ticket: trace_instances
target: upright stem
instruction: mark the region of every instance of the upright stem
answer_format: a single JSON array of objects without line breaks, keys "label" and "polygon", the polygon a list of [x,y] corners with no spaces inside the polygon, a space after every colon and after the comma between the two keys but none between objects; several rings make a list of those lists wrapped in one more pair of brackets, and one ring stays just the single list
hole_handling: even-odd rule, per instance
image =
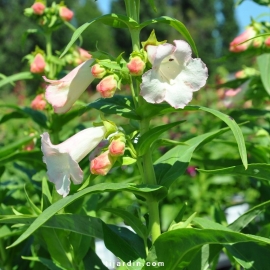
[{"label": "upright stem", "polygon": [[[152,195],[148,195],[147,201],[149,212],[149,227],[151,232],[152,238],[152,243],[158,238],[161,233],[160,227],[159,206],[158,200]],[[142,178],[145,184],[156,185],[156,179],[152,159],[152,154],[150,149],[148,149],[145,154],[141,158],[143,167],[143,171],[139,170],[143,172]],[[127,16],[128,16],[139,23],[140,0],[125,0]],[[132,41],[132,45],[133,51],[140,51],[140,39],[139,37],[140,33],[140,29],[136,28],[129,28],[130,32]],[[149,130],[150,120],[149,118],[145,118],[140,121],[140,131],[141,135]],[[139,93],[138,84],[133,82],[134,88],[131,94],[137,96],[132,98],[138,100],[138,106],[142,105],[142,101],[137,94]],[[138,160],[140,167],[141,165],[140,160]]]}]

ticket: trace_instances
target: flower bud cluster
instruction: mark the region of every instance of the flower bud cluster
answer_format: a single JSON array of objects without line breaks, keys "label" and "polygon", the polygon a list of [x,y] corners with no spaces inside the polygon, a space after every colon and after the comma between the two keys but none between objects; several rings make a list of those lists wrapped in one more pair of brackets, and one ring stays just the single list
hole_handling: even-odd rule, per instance
[{"label": "flower bud cluster", "polygon": [[230,44],[229,50],[234,53],[242,52],[253,48],[257,49],[260,48],[270,48],[270,37],[268,36],[259,36],[264,33],[264,31],[260,23],[253,23],[252,25],[248,26],[246,30],[234,39]]},{"label": "flower bud cluster", "polygon": [[27,16],[37,20],[41,26],[50,28],[55,25],[56,26],[60,25],[63,21],[67,21],[67,22],[72,20],[74,13],[62,3],[58,4],[54,3],[50,7],[46,6],[46,1],[42,0],[37,0],[30,8],[26,8],[24,13]]},{"label": "flower bud cluster", "polygon": [[90,161],[90,170],[92,174],[99,175],[106,175],[111,169],[119,157],[123,156],[125,151],[125,146],[126,140],[124,136],[124,134],[120,133],[111,138],[108,148],[102,149],[106,151],[99,155],[95,158]]},{"label": "flower bud cluster", "polygon": [[[97,84],[96,89],[100,94],[102,98],[109,98],[113,97],[118,87],[119,77],[111,70],[102,65],[102,63],[97,63],[92,66],[91,71],[92,74],[94,78],[101,79],[101,81]],[[107,61],[110,62],[110,60]]]}]

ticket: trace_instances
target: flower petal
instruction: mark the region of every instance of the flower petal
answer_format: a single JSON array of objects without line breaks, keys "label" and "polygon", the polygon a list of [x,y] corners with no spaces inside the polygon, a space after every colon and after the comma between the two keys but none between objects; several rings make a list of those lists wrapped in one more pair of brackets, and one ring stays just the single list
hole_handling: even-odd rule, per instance
[{"label": "flower petal", "polygon": [[204,86],[208,77],[208,70],[205,64],[198,58],[192,59],[191,57],[191,59],[180,74],[178,79],[181,79],[184,83],[190,87],[192,91],[198,91],[200,88]]},{"label": "flower petal", "polygon": [[160,77],[159,73],[152,69],[145,73],[142,77],[141,91],[140,93],[147,102],[152,103],[160,103],[164,100],[166,92],[166,84],[163,83],[163,79]]},{"label": "flower petal", "polygon": [[42,139],[42,144],[41,148],[44,155],[43,157],[43,161],[47,166],[47,172],[49,180],[55,184],[57,192],[65,197],[69,193],[70,185],[70,175],[74,183],[74,184],[78,184],[82,182],[83,178],[83,173],[76,161],[72,159],[68,152],[62,152],[57,145],[52,145],[51,141],[47,132],[41,135]]},{"label": "flower petal", "polygon": [[67,75],[63,78],[59,80],[50,80],[45,77],[43,77],[45,81],[51,83],[46,90],[45,96],[49,103],[53,106],[56,113],[63,113],[69,110],[75,102],[85,90],[94,79],[92,74],[90,65],[94,62],[94,59],[91,59],[84,62],[80,65],[74,69]]},{"label": "flower petal", "polygon": [[152,63],[153,67],[151,68],[156,69],[158,69],[164,59],[172,54],[174,50],[174,46],[170,44],[166,43],[158,46],[148,45],[147,48],[148,60],[149,58],[150,63]]},{"label": "flower petal", "polygon": [[69,192],[70,181],[70,177],[74,184],[80,184],[83,180],[83,173],[78,163],[81,160],[98,145],[103,138],[106,131],[105,127],[101,126],[99,127],[95,127],[89,128],[79,132],[73,136],[62,143],[57,145],[53,145],[50,140],[49,134],[47,132],[42,134],[41,145],[41,149],[43,153],[43,161],[47,166],[47,173],[50,181],[54,183],[56,187],[57,192],[61,195],[66,196]]}]

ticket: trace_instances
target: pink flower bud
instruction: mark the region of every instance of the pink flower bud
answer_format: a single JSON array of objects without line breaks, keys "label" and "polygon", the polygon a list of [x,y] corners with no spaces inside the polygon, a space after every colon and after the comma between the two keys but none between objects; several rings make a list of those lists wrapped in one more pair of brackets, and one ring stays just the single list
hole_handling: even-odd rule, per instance
[{"label": "pink flower bud", "polygon": [[238,79],[245,78],[246,76],[243,70],[239,71],[235,73],[235,77]]},{"label": "pink flower bud", "polygon": [[270,48],[270,37],[269,37],[267,38],[266,38],[265,42],[265,46],[269,48]]},{"label": "pink flower bud", "polygon": [[35,110],[44,110],[46,105],[46,102],[44,98],[44,94],[40,94],[38,95],[37,95],[33,101],[31,103],[31,108]]},{"label": "pink flower bud", "polygon": [[45,8],[46,8],[44,4],[40,2],[37,2],[33,4],[31,8],[33,9],[34,14],[38,15],[42,15],[44,12]]},{"label": "pink flower bud", "polygon": [[62,6],[64,7],[60,7],[59,14],[62,19],[66,21],[70,21],[73,17],[73,13],[74,15],[73,11],[72,11],[66,7]]},{"label": "pink flower bud", "polygon": [[115,140],[113,140],[109,146],[109,153],[113,156],[122,156],[124,154],[125,148],[125,143],[119,139]]},{"label": "pink flower bud", "polygon": [[114,94],[117,88],[117,82],[114,77],[114,75],[110,75],[101,80],[99,84],[98,84],[96,88],[99,93],[100,91],[100,93],[103,98],[109,98],[113,97]]},{"label": "pink flower bud", "polygon": [[[244,32],[237,37],[230,43],[230,48],[228,49],[232,52],[241,52],[246,50],[249,46],[251,42],[252,41],[245,42],[245,41],[249,39],[254,37],[256,34],[256,32],[253,27],[248,27]],[[244,42],[246,43],[241,44],[239,44],[243,42]]]},{"label": "pink flower bud", "polygon": [[35,57],[33,61],[30,66],[30,71],[33,73],[43,73],[45,69],[46,63],[44,57],[39,52]]},{"label": "pink flower bud", "polygon": [[145,62],[138,56],[134,57],[133,57],[127,65],[128,68],[131,74],[131,75],[135,76],[139,76],[142,75],[145,68]]},{"label": "pink flower bud", "polygon": [[113,165],[115,160],[113,159],[109,153],[109,151],[107,151],[105,152],[91,161],[90,165],[90,169],[92,174],[101,175],[105,175],[109,172]]},{"label": "pink flower bud", "polygon": [[105,68],[102,67],[98,64],[96,64],[92,66],[91,72],[94,77],[97,78],[101,79],[102,78],[106,75],[106,71]]}]

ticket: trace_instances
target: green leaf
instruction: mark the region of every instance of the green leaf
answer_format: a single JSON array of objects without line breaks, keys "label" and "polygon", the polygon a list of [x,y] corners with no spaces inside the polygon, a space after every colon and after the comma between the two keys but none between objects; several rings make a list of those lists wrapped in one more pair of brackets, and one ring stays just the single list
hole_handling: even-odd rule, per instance
[{"label": "green leaf", "polygon": [[1,166],[2,165],[3,165],[10,162],[14,162],[16,160],[27,162],[30,164],[35,164],[35,167],[38,163],[40,169],[45,169],[46,167],[44,163],[42,161],[42,152],[39,150],[34,150],[32,151],[26,151],[16,152],[4,157],[0,157]]},{"label": "green leaf", "polygon": [[149,3],[152,9],[156,12],[157,12],[157,9],[155,5],[154,0],[148,0]]},{"label": "green leaf", "polygon": [[264,87],[268,94],[270,95],[270,75],[269,77],[270,71],[270,53],[266,53],[268,54],[263,54],[257,57],[257,61],[259,69],[261,75],[261,79]]},{"label": "green leaf", "polygon": [[34,76],[33,75],[31,72],[23,72],[19,73],[12,75],[8,77],[6,77],[0,81],[0,88],[7,84],[11,84],[16,81],[20,80],[24,80],[33,79]]},{"label": "green leaf", "polygon": [[247,169],[242,165],[229,167],[227,168],[213,170],[209,170],[197,169],[199,172],[209,174],[228,175],[239,175],[239,176],[243,175],[252,177],[263,180],[270,181],[269,175],[270,173],[270,164],[256,163],[252,163],[254,164],[248,164],[248,168]]},{"label": "green leaf", "polygon": [[168,24],[171,26],[181,34],[187,41],[190,45],[192,49],[198,58],[198,52],[194,41],[191,36],[189,32],[183,23],[173,18],[166,16],[161,16],[163,17],[156,18],[149,20],[146,21],[141,24],[140,25],[140,29],[141,29],[151,24],[158,23]]},{"label": "green leaf", "polygon": [[200,135],[185,142],[188,145],[180,145],[173,148],[167,152],[154,163],[155,167],[154,166],[158,184],[164,185],[164,186],[168,187],[180,176],[185,173],[186,169],[187,168],[192,157],[193,153],[196,149],[198,147],[229,130],[229,128],[223,128],[223,129],[216,131]]},{"label": "green leaf", "polygon": [[41,234],[44,241],[46,243],[47,249],[54,261],[59,265],[65,269],[70,270],[74,269],[74,266],[72,262],[71,251],[72,248],[69,242],[68,235],[69,234],[65,231],[46,228],[40,228],[39,231]]},{"label": "green leaf", "polygon": [[43,112],[36,110],[33,109],[28,107],[24,107],[22,108],[18,106],[9,104],[10,105],[0,105],[0,108],[10,108],[14,110],[14,112],[12,112],[9,114],[3,116],[0,121],[0,124],[12,119],[19,118],[30,118],[35,122],[42,127],[47,128],[47,118]]},{"label": "green leaf", "polygon": [[175,109],[168,104],[145,104],[143,107],[138,109],[137,112],[141,117],[152,117],[158,115],[162,115],[174,112],[192,111],[196,110],[200,110],[208,112],[214,115],[219,118],[223,121],[229,126],[233,133],[237,143],[239,151],[240,156],[243,164],[246,169],[247,167],[247,156],[244,138],[241,130],[233,118],[220,112],[216,110],[200,106],[187,106],[183,109]]},{"label": "green leaf", "polygon": [[41,257],[30,257],[22,256],[23,259],[32,261],[39,262],[41,263],[49,269],[52,270],[61,270],[64,268],[60,268],[54,264],[51,260]]},{"label": "green leaf", "polygon": [[240,128],[234,120],[234,119],[229,116],[222,113],[218,111],[208,108],[200,106],[199,109],[200,110],[208,112],[216,116],[226,123],[230,128],[233,133],[234,136],[238,145],[239,153],[243,164],[246,169],[247,169],[248,166],[247,161],[247,155],[244,138],[242,132]]},{"label": "green leaf", "polygon": [[[207,244],[232,244],[242,242],[255,242],[264,245],[268,245],[268,250],[270,243],[270,239],[255,236],[251,235],[246,235],[239,233],[221,230],[217,230],[209,229],[202,230],[185,228],[171,231],[163,233],[154,243],[152,247],[149,252],[148,256],[147,261],[154,263],[163,262],[166,270],[183,269],[192,261],[185,260],[185,255],[192,250],[196,249],[203,246]],[[149,269],[155,269],[155,266],[150,266]],[[168,252],[169,250],[174,252]]]},{"label": "green leaf", "polygon": [[22,235],[11,245],[8,247],[10,248],[20,243],[26,239],[47,221],[62,209],[72,203],[76,200],[88,194],[94,193],[107,192],[119,191],[121,190],[130,191],[141,196],[148,194],[154,193],[161,198],[166,195],[166,188],[161,186],[154,186],[146,185],[136,186],[132,184],[128,183],[102,183],[97,185],[86,188],[72,195],[70,195],[56,202],[42,212]]},{"label": "green leaf", "polygon": [[28,195],[27,191],[26,190],[26,186],[25,184],[24,189],[26,197],[26,198],[28,202],[35,214],[39,215],[41,212],[41,211],[32,201]]},{"label": "green leaf", "polygon": [[245,213],[236,219],[235,221],[228,225],[228,229],[229,228],[234,231],[240,231],[244,228],[257,216],[262,212],[266,209],[265,208],[269,206],[270,205],[270,201],[267,201],[263,203],[256,206],[249,210]]},{"label": "green leaf", "polygon": [[260,270],[269,268],[269,263],[270,251],[269,247],[262,246],[256,243],[252,242],[247,242],[249,243],[239,243],[232,245],[229,246],[225,245],[226,249],[241,266],[245,269]]},{"label": "green leaf", "polygon": [[159,126],[151,129],[142,135],[139,139],[137,145],[136,143],[136,148],[138,156],[141,156],[145,154],[147,150],[151,147],[152,143],[154,143],[158,138],[161,134],[170,129],[185,121],[186,120],[182,121],[179,121],[172,123],[164,125]]},{"label": "green leaf", "polygon": [[24,138],[16,141],[5,146],[0,149],[0,161],[2,158],[6,158],[8,155],[13,154],[17,151],[23,146],[30,142],[34,139],[38,137],[36,136],[28,136]]},{"label": "green leaf", "polygon": [[145,240],[146,239],[148,234],[146,226],[142,223],[142,221],[131,213],[123,209],[116,208],[118,209],[112,208],[105,208],[102,210],[109,212],[118,216],[122,218],[128,225],[132,227],[132,228],[141,238]]},{"label": "green leaf", "polygon": [[144,258],[146,257],[143,240],[140,237],[129,230],[127,228],[114,226],[110,225],[108,226],[103,223],[103,227],[104,241],[106,248],[110,250],[115,255],[125,262],[133,261],[139,258]]},{"label": "green leaf", "polygon": [[101,22],[107,25],[109,25],[116,28],[133,28],[138,27],[138,23],[132,19],[128,17],[121,15],[115,14],[111,13],[113,14],[107,14],[94,19],[89,22],[84,24],[81,26],[74,32],[70,41],[61,55],[60,58],[64,56],[75,42],[86,29],[87,27],[96,22]]},{"label": "green leaf", "polygon": [[140,118],[141,117],[136,114],[134,105],[132,100],[130,97],[118,95],[113,96],[115,97],[103,99],[102,98],[95,101],[87,105],[88,107],[97,109],[106,114],[115,114],[120,115],[127,118],[139,120]]}]

